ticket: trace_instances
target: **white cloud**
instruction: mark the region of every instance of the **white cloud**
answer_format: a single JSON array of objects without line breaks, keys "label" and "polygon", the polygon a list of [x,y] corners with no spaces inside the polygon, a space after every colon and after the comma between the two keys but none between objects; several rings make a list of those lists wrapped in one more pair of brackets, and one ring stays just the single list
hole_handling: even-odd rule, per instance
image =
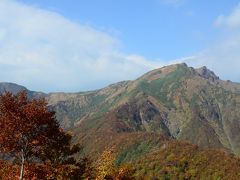
[{"label": "white cloud", "polygon": [[6,81],[15,82],[26,86],[34,90],[51,91],[77,91],[98,88],[102,87],[110,83],[128,79],[133,79],[152,68],[156,68],[163,65],[161,62],[149,61],[142,57],[137,55],[126,55],[119,51],[119,40],[105,33],[85,25],[73,22],[60,15],[60,14],[30,6],[20,3],[14,0],[0,0],[0,81]]},{"label": "white cloud", "polygon": [[[234,80],[240,82],[240,32],[231,33],[231,36],[220,42],[213,47],[193,57],[180,58],[172,61],[166,61],[158,60],[152,61],[138,55],[126,54],[120,51],[120,41],[107,33],[97,30],[89,26],[71,21],[57,13],[29,6],[18,2],[14,0],[0,0],[0,81],[6,81],[13,82],[24,85],[33,90],[50,91],[79,91],[100,88],[106,85],[123,80],[133,79],[150,70],[167,64],[185,62],[193,66],[207,66],[215,71],[221,78]],[[224,20],[217,20],[219,25],[226,21],[230,16],[222,16]],[[238,6],[231,14],[237,14]]]},{"label": "white cloud", "polygon": [[206,66],[215,72],[222,79],[227,80],[231,80],[236,82],[240,82],[240,73],[239,69],[240,65],[240,32],[238,35],[236,34],[221,41],[220,41],[211,48],[208,49],[202,52],[197,54],[193,59],[185,61],[187,63],[192,66],[197,67]]},{"label": "white cloud", "polygon": [[221,15],[216,19],[215,24],[218,26],[222,26],[232,28],[236,28],[240,27],[240,3],[231,13],[231,14],[227,16],[225,15]]},{"label": "white cloud", "polygon": [[218,17],[214,23],[223,29],[228,28],[227,35],[225,34],[211,47],[197,54],[195,58],[187,61],[186,62],[194,67],[207,66],[211,69],[224,80],[231,80],[236,82],[240,82],[240,73],[239,69],[240,65],[240,29],[236,28],[240,26],[240,6],[238,5],[231,13],[229,16],[222,15]]}]

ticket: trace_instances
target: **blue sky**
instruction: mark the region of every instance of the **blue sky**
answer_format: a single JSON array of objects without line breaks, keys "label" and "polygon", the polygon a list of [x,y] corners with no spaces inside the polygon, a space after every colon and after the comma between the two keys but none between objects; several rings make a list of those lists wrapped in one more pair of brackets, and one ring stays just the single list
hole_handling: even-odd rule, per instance
[{"label": "blue sky", "polygon": [[200,1],[194,0],[103,0],[18,0],[0,0],[0,81],[10,81],[24,85],[33,90],[50,91],[79,91],[99,88],[118,81],[136,78],[149,70],[173,63],[186,62],[190,65],[196,67],[205,65],[212,69],[222,78],[240,82],[240,74],[239,70],[240,62],[240,8],[239,1],[232,0],[210,1],[204,0]]},{"label": "blue sky", "polygon": [[172,59],[176,59],[180,57],[185,57],[200,51],[208,46],[220,36],[219,31],[214,25],[213,23],[220,14],[229,14],[233,8],[240,3],[236,0],[210,0],[212,1],[204,0],[200,1],[196,0],[100,0],[61,0],[21,0],[22,2],[39,7],[55,11],[76,22],[83,24],[87,24],[97,29],[105,31],[110,34],[117,37],[122,43],[123,52],[139,54],[154,59],[161,58],[167,60]]}]

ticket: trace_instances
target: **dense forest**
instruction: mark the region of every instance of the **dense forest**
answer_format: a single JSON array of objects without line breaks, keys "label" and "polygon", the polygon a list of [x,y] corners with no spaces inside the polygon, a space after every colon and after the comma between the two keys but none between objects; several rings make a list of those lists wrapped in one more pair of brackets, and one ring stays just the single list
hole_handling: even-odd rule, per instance
[{"label": "dense forest", "polygon": [[[234,155],[221,150],[203,149],[197,146],[182,141],[165,138],[164,136],[148,135],[141,135],[132,133],[119,137],[119,141],[125,141],[126,147],[122,148],[116,143],[103,150],[102,153],[95,156],[85,156],[82,150],[84,148],[79,144],[71,145],[72,132],[63,130],[56,119],[54,111],[50,111],[44,98],[33,99],[29,99],[24,91],[15,95],[9,92],[3,93],[0,97],[0,148],[1,152],[0,171],[0,179],[6,180],[21,179],[90,179],[238,179],[240,176],[240,159]],[[81,155],[81,158],[76,158],[76,154]]]}]

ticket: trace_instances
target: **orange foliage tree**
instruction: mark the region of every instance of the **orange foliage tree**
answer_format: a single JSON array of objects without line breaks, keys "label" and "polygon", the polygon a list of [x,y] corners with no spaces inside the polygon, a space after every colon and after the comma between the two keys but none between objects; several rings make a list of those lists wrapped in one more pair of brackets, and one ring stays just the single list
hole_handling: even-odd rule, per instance
[{"label": "orange foliage tree", "polygon": [[[0,95],[0,152],[14,159],[21,166],[19,174],[19,179],[23,179],[25,170],[23,169],[35,169],[33,168],[26,168],[26,163],[32,163],[35,167],[38,163],[40,168],[44,163],[44,167],[48,167],[48,171],[54,171],[57,169],[62,169],[68,165],[74,165],[75,169],[79,171],[79,166],[71,156],[75,153],[79,151],[79,147],[77,145],[72,147],[70,145],[71,135],[64,132],[60,127],[55,117],[55,113],[50,111],[47,106],[47,102],[44,98],[34,99],[28,99],[27,93],[23,91],[14,96],[11,92],[6,92]],[[71,173],[73,170],[71,167]]]},{"label": "orange foliage tree", "polygon": [[132,165],[128,164],[123,165],[119,167],[118,168],[115,164],[115,159],[117,154],[114,152],[114,148],[113,147],[111,148],[104,150],[100,157],[96,162],[96,175],[95,179],[98,180],[106,179],[123,180],[131,180],[135,179],[134,173],[135,175],[135,170]]}]

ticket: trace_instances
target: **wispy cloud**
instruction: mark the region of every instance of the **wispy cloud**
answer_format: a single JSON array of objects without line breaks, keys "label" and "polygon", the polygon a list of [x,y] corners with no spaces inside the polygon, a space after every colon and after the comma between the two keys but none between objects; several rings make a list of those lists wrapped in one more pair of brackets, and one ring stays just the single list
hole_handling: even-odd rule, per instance
[{"label": "wispy cloud", "polygon": [[[186,62],[193,66],[201,66],[206,65],[216,71],[219,75],[225,79],[231,79],[240,82],[240,32],[235,30],[231,35],[211,48],[192,57],[182,58],[170,61],[154,60],[149,60],[139,55],[133,54],[126,54],[120,50],[121,42],[116,38],[105,32],[96,29],[90,26],[74,22],[54,12],[23,4],[15,0],[0,0],[0,81],[6,81],[15,82],[26,86],[34,90],[51,91],[79,91],[100,88],[111,83],[123,80],[133,79],[150,70],[156,68],[173,63]],[[216,20],[220,28],[234,14],[238,14],[239,5],[233,11],[229,16],[222,15],[222,20]],[[235,26],[238,24],[234,20]]]},{"label": "wispy cloud", "polygon": [[240,3],[238,6],[234,8],[234,10],[230,13],[232,14],[226,15],[221,15],[216,19],[215,24],[215,25],[220,26],[231,28],[239,28],[240,26]]},{"label": "wispy cloud", "polygon": [[105,33],[83,24],[76,23],[67,19],[59,14],[51,11],[29,6],[14,0],[0,0],[0,81],[9,81],[19,83],[36,90],[49,91],[73,91],[99,88],[110,83],[128,79],[133,79],[145,72],[149,70],[163,65],[163,62],[150,61],[138,55],[133,55],[125,54],[119,50],[119,40]]},{"label": "wispy cloud", "polygon": [[233,81],[240,82],[240,73],[239,69],[240,65],[240,28],[239,30],[240,24],[240,7],[239,5],[233,9],[230,15],[221,15],[215,20],[214,24],[217,25],[220,30],[228,28],[227,34],[222,37],[211,47],[197,54],[193,59],[186,61],[190,65],[197,67],[205,65],[213,70],[222,78],[226,80],[228,79]]}]

